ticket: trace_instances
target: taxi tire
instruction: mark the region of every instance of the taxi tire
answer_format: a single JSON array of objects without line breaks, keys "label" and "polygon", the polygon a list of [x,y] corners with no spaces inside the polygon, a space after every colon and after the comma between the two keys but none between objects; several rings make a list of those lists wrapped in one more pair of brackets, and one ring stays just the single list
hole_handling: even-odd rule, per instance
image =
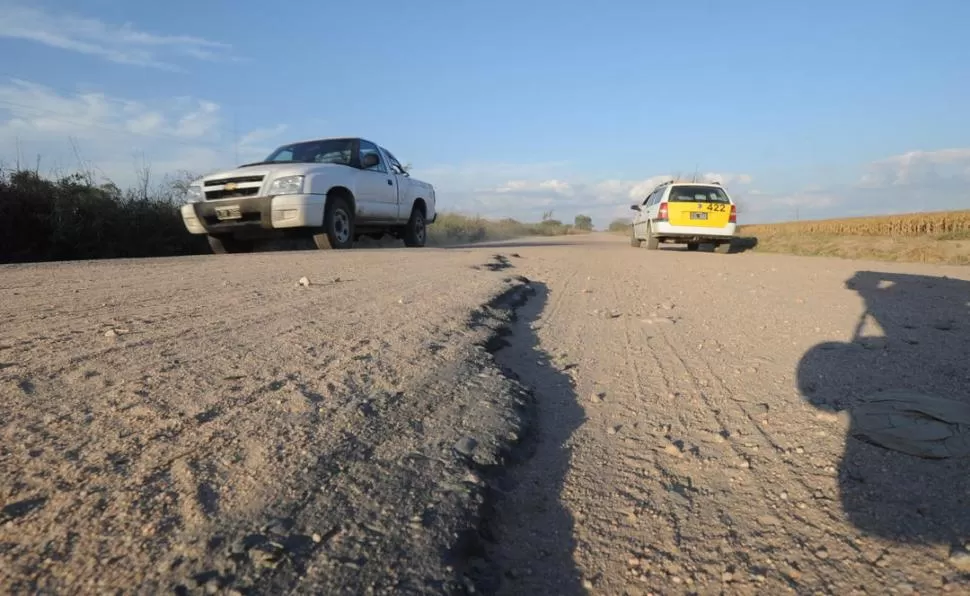
[{"label": "taxi tire", "polygon": [[657,250],[659,246],[659,239],[653,235],[652,226],[648,225],[647,228],[647,236],[645,241],[647,250]]},{"label": "taxi tire", "polygon": [[631,247],[640,248],[642,244],[642,241],[636,238],[635,229],[631,223],[630,242]]},{"label": "taxi tire", "polygon": [[686,247],[688,251],[696,251],[699,249],[700,245],[701,244],[693,242],[691,243],[687,243]]}]

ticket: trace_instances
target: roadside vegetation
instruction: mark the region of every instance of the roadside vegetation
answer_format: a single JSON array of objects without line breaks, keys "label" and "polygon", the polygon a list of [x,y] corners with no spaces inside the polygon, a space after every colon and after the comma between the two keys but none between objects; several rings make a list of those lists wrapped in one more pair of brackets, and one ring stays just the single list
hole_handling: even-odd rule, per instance
[{"label": "roadside vegetation", "polygon": [[864,217],[739,226],[739,234],[743,237],[757,239],[756,251],[813,256],[828,256],[844,258],[943,264],[970,264],[970,210]]},{"label": "roadside vegetation", "polygon": [[[186,172],[167,177],[154,184],[147,169],[139,173],[139,183],[133,188],[123,190],[111,182],[97,184],[93,175],[85,173],[48,177],[34,170],[21,169],[0,169],[0,263],[95,259],[174,256],[211,253],[205,237],[189,234],[183,225],[178,209],[187,184],[194,177]],[[441,212],[436,223],[428,227],[428,245],[439,246],[502,240],[531,236],[552,236],[590,232],[593,221],[586,216],[578,216],[573,224],[567,224],[553,218],[552,212],[547,212],[539,223],[527,223],[508,218],[498,220],[457,213]],[[301,243],[282,241],[268,244],[264,249],[299,248]],[[401,241],[383,241],[371,244],[398,246]]]}]

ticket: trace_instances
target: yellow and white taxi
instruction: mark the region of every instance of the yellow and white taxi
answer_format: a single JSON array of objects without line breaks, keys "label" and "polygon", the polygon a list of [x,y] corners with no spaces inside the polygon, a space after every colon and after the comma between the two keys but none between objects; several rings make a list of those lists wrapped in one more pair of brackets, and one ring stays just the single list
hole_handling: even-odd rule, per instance
[{"label": "yellow and white taxi", "polygon": [[659,185],[640,203],[630,207],[637,212],[631,227],[631,245],[635,247],[645,246],[651,250],[657,249],[660,243],[686,244],[688,250],[697,250],[701,244],[713,244],[717,252],[729,252],[737,227],[736,205],[725,188],[719,183],[710,183],[670,181]]}]

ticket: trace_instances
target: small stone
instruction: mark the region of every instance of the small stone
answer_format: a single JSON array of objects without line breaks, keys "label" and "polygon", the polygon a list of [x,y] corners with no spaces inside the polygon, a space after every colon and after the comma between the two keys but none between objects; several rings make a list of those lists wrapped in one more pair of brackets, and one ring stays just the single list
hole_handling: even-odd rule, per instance
[{"label": "small stone", "polygon": [[110,329],[104,333],[104,336],[110,338],[114,338],[118,336],[118,334],[114,329]]},{"label": "small stone", "polygon": [[322,541],[322,537],[319,533],[316,533],[312,534],[311,538],[314,543],[319,543]]},{"label": "small stone", "polygon": [[302,277],[298,280],[298,285],[303,287],[307,287],[311,285],[310,281],[306,276]]},{"label": "small stone", "polygon": [[815,556],[820,559],[827,559],[829,556],[827,549],[823,547],[815,551]]},{"label": "small stone", "polygon": [[615,435],[619,432],[620,426],[612,426],[608,428],[607,433],[610,435]]},{"label": "small stone", "polygon": [[802,447],[797,447],[794,451],[798,454],[803,454],[804,452],[804,448]]},{"label": "small stone", "polygon": [[682,452],[680,448],[676,445],[671,443],[672,444],[668,444],[664,447],[664,451],[669,454],[675,456],[681,456]]},{"label": "small stone", "polygon": [[462,455],[470,457],[479,443],[473,437],[463,437],[455,444],[454,449]]},{"label": "small stone", "polygon": [[594,587],[593,583],[588,579],[584,579],[582,583],[584,589],[588,590],[592,590]]},{"label": "small stone", "polygon": [[970,552],[963,548],[958,547],[951,550],[948,560],[951,565],[963,572],[970,572]]},{"label": "small stone", "polygon": [[746,460],[742,460],[739,464],[740,467],[744,469],[750,469],[751,465],[750,461]]},{"label": "small stone", "polygon": [[604,392],[600,392],[594,393],[590,396],[590,401],[593,403],[601,403],[606,395]]},{"label": "small stone", "polygon": [[733,575],[730,571],[725,571],[724,573],[723,571],[721,578],[723,582],[731,582],[733,579]]}]

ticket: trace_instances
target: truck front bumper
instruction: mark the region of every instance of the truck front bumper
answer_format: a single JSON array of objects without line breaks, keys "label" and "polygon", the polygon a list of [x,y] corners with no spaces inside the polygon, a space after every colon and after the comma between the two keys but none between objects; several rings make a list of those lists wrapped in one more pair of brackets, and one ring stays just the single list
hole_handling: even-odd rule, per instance
[{"label": "truck front bumper", "polygon": [[263,197],[249,197],[196,202],[184,205],[180,209],[184,224],[191,234],[208,234],[213,235],[247,233],[257,234],[271,230],[322,226],[325,203],[325,196],[309,194]]}]

